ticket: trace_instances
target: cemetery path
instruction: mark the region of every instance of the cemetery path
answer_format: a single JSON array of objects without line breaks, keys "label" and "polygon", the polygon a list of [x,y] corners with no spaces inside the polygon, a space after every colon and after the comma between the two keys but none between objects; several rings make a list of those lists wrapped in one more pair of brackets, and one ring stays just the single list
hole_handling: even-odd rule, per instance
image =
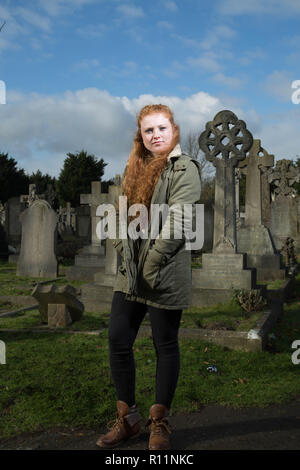
[{"label": "cemetery path", "polygon": [[[219,406],[205,406],[197,412],[188,414],[178,414],[171,417],[170,422],[174,431],[171,436],[172,450],[300,450],[300,396],[299,399],[287,404],[274,405],[263,408],[243,408],[239,409]],[[97,450],[95,443],[100,434],[106,430],[100,429],[87,429],[57,428],[38,433],[22,435],[16,438],[0,441],[0,450]],[[123,445],[120,449],[125,450],[146,450],[148,443],[148,431],[143,431],[139,438]]]}]

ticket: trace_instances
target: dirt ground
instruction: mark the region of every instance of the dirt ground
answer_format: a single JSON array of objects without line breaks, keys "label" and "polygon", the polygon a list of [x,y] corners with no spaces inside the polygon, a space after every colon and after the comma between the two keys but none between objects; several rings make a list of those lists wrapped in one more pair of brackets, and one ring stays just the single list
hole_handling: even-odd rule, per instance
[{"label": "dirt ground", "polygon": [[[171,436],[172,450],[300,450],[300,398],[288,404],[270,406],[263,408],[244,408],[240,409],[218,406],[205,406],[197,412],[189,414],[179,414],[172,416],[169,420],[173,431]],[[0,440],[0,450],[97,450],[102,451],[94,444],[98,438],[106,429],[84,429],[56,428],[41,432],[23,435],[12,439]],[[146,450],[148,443],[148,431],[144,429],[138,439],[127,442],[114,450]]]}]

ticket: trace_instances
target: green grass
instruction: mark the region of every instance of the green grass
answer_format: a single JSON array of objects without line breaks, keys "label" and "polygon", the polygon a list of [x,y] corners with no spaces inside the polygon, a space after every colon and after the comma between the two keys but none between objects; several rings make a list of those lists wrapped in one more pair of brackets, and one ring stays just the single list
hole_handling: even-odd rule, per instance
[{"label": "green grass", "polygon": [[238,303],[234,299],[223,304],[218,304],[208,307],[197,308],[195,307],[189,309],[183,312],[182,321],[182,327],[193,328],[198,328],[227,329],[241,331],[247,331],[253,327],[261,314],[261,312],[252,313],[248,319],[247,317]]},{"label": "green grass", "polygon": [[[7,437],[30,431],[35,431],[55,426],[73,426],[100,427],[105,424],[115,406],[115,394],[110,375],[107,340],[107,329],[99,336],[56,334],[17,334],[1,333],[1,338],[6,344],[6,365],[1,365],[0,386],[0,437]],[[238,407],[243,406],[265,406],[271,403],[280,403],[300,396],[300,372],[291,361],[291,350],[285,349],[279,353],[265,352],[248,353],[239,351],[230,351],[219,346],[193,340],[181,340],[181,372],[171,412],[191,412],[206,404],[215,404]],[[137,385],[136,398],[144,418],[154,401],[155,367],[155,354],[151,339],[138,339],[134,346],[137,369]],[[218,373],[209,373],[206,368],[210,365],[216,365]]]},{"label": "green grass", "polygon": [[[42,282],[54,279],[52,278],[38,278],[32,277],[16,276],[16,265],[2,262],[0,265],[0,296],[19,295],[30,296],[32,292],[34,287],[38,282]],[[86,282],[82,281],[68,281],[65,277],[65,267],[60,266],[59,273],[59,277],[63,278],[54,282],[58,285],[63,285],[68,284],[74,287],[79,287]]]},{"label": "green grass", "polygon": [[[105,425],[115,407],[116,398],[110,372],[107,339],[108,313],[93,313],[85,312],[83,318],[68,328],[79,331],[103,329],[100,335],[70,334],[64,332],[49,334],[0,332],[0,339],[6,343],[6,365],[0,365],[0,438],[10,437],[29,431],[38,431],[55,426],[63,426],[99,428]],[[212,404],[237,407],[250,406],[261,407],[294,399],[300,399],[300,365],[294,365],[291,360],[293,340],[300,339],[300,273],[297,278],[294,298],[284,306],[284,314],[269,335],[268,351],[252,352],[233,351],[217,345],[196,340],[180,339],[181,370],[171,412],[189,412],[197,410],[203,405]],[[155,398],[155,353],[151,339],[143,338],[137,340],[134,346],[135,358],[137,366],[136,385],[136,399],[144,419]],[[237,303],[233,302],[204,309],[193,309],[184,313],[182,326],[191,326],[194,321],[210,324],[218,320],[219,324],[229,322],[240,322],[243,317]],[[35,310],[10,318],[0,319],[0,328],[25,328],[40,325],[39,312]],[[207,368],[210,364],[217,367],[218,373],[208,373]]]}]

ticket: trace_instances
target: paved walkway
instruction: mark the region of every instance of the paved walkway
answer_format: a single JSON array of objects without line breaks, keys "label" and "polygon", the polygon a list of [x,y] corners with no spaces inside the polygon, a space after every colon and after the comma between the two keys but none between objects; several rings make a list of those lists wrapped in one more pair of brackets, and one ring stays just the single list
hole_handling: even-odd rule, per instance
[{"label": "paved walkway", "polygon": [[[170,423],[174,431],[172,435],[172,450],[300,450],[300,398],[288,404],[271,406],[264,408],[248,408],[236,409],[228,407],[214,406],[205,406],[196,413],[186,414],[179,414],[170,418]],[[24,435],[17,438],[6,440],[0,440],[0,450],[8,449],[53,450],[97,450],[96,440],[103,429],[94,430],[88,429],[53,429],[45,432]],[[119,448],[125,450],[147,450],[148,438],[148,432],[144,430],[137,440],[129,442]],[[120,449],[115,447],[114,451]]]}]

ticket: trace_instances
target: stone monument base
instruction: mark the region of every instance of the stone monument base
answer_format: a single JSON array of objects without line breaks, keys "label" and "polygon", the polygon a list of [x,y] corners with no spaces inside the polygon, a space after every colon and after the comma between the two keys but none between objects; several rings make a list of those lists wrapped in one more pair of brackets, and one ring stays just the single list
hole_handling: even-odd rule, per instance
[{"label": "stone monument base", "polygon": [[81,293],[81,301],[84,305],[86,312],[110,312],[111,308],[111,304],[113,296],[113,286],[102,286],[92,283],[90,284],[86,284],[82,286]]},{"label": "stone monument base", "polygon": [[79,253],[79,254],[75,256],[75,264],[71,266],[66,269],[66,278],[69,280],[77,280],[92,281],[96,273],[104,270],[105,265],[105,261],[104,248],[99,246],[94,245],[90,245],[82,248]]},{"label": "stone monument base", "polygon": [[221,290],[244,289],[249,290],[256,288],[256,274],[255,269],[250,268],[246,268],[246,255],[238,253],[226,254],[221,253],[217,254],[211,253],[213,254],[202,254],[202,263],[203,267],[200,269],[194,269],[192,272],[192,283],[193,287],[198,289]]},{"label": "stone monument base", "polygon": [[283,265],[281,254],[276,253],[276,249],[268,228],[263,225],[258,225],[256,226],[245,226],[239,229],[237,233],[238,241],[238,251],[241,253],[247,253],[247,260],[246,262],[247,268],[256,268],[257,276],[257,281],[264,281],[280,279],[285,279],[286,271]]}]

